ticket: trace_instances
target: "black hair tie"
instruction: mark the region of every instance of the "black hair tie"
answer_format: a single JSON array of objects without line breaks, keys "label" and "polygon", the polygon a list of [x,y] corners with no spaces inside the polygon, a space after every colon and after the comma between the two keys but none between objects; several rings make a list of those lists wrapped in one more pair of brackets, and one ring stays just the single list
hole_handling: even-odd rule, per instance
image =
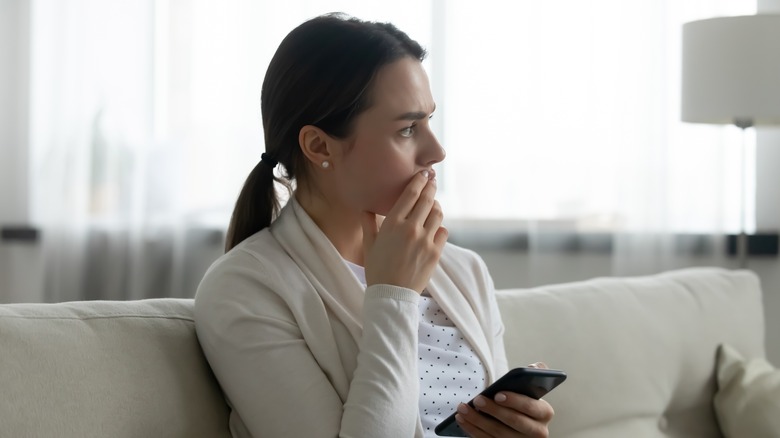
[{"label": "black hair tie", "polygon": [[262,153],[261,156],[261,162],[266,164],[267,165],[271,168],[275,168],[278,163],[278,161],[272,158],[266,153]]}]

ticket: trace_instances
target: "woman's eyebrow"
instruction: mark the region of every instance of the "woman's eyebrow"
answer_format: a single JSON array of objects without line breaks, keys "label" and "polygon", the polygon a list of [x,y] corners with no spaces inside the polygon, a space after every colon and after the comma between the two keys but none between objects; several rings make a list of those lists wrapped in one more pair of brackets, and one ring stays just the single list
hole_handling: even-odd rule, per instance
[{"label": "woman's eyebrow", "polygon": [[[399,116],[394,120],[420,120],[428,117],[430,115],[422,111],[411,111],[413,112],[408,112]],[[436,107],[434,103],[434,107],[430,114],[434,114]]]}]

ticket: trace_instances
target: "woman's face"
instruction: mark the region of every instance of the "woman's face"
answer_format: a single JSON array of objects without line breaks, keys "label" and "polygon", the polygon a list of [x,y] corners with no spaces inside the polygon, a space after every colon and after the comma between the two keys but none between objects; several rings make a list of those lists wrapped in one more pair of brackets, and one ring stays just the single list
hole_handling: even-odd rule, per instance
[{"label": "woman's face", "polygon": [[431,130],[429,120],[435,108],[426,72],[419,61],[410,57],[405,57],[381,68],[375,78],[370,94],[370,108],[356,117],[352,135],[345,140],[338,156],[334,157],[333,170],[338,192],[343,196],[343,201],[348,207],[362,211],[368,211],[381,215],[387,214],[413,176],[423,170],[431,170],[432,165],[444,160],[445,152]]}]

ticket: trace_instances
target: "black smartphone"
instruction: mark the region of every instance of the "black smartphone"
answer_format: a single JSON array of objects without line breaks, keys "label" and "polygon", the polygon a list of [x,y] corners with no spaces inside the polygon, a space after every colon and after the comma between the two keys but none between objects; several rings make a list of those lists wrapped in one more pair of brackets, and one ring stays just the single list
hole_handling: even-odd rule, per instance
[{"label": "black smartphone", "polygon": [[[500,391],[520,393],[538,400],[565,380],[567,376],[564,371],[547,369],[522,367],[511,370],[479,394],[491,399]],[[440,436],[465,437],[469,436],[459,427],[455,418],[457,411],[437,425],[434,432]],[[472,398],[467,405],[474,407]]]}]

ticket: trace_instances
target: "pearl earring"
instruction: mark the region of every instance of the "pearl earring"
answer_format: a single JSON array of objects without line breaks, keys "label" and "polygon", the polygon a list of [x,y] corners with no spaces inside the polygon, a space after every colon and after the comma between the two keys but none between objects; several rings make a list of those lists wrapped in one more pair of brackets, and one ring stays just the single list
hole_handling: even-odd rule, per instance
[{"label": "pearl earring", "polygon": [[322,168],[328,168],[330,165],[331,164],[327,161],[323,161],[321,164]]}]

